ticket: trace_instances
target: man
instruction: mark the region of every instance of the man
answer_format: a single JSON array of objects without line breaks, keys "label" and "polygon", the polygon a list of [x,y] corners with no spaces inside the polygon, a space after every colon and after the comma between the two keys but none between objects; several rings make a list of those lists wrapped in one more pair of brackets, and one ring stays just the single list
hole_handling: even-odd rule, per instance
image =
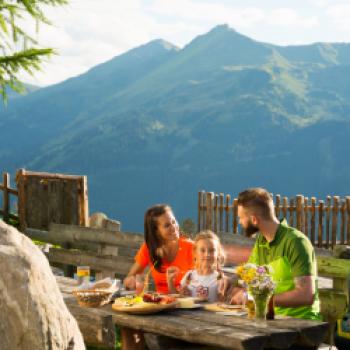
[{"label": "man", "polygon": [[[272,274],[276,287],[271,301],[275,314],[290,316],[299,318],[320,320],[318,291],[317,287],[317,268],[315,254],[312,244],[304,234],[294,228],[288,226],[285,220],[281,222],[276,218],[273,200],[270,194],[264,188],[251,188],[240,193],[238,197],[238,214],[241,226],[245,229],[248,236],[259,233],[248,262],[260,265],[269,265],[272,269]],[[235,293],[232,299],[233,303],[242,303],[243,294],[242,290]]]}]

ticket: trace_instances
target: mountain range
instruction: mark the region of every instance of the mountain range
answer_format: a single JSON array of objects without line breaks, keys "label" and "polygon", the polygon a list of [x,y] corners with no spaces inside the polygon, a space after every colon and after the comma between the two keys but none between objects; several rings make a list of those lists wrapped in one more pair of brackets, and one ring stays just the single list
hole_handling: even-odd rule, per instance
[{"label": "mountain range", "polygon": [[264,186],[274,193],[290,196],[301,194],[323,198],[327,195],[349,195],[350,164],[349,160],[350,104],[350,43],[318,43],[300,46],[280,46],[259,42],[240,34],[226,25],[220,25],[181,48],[162,40],[155,40],[127,52],[93,68],[81,75],[52,86],[33,91],[24,96],[10,100],[7,107],[0,106],[0,163],[2,170],[13,172],[21,166],[29,170],[88,175],[90,212],[101,211],[122,222],[123,230],[142,231],[143,215],[146,208],[155,203],[166,202],[172,205],[179,220],[190,216],[195,222],[197,207],[197,192],[201,190],[229,193],[235,196],[242,189],[253,186]]}]

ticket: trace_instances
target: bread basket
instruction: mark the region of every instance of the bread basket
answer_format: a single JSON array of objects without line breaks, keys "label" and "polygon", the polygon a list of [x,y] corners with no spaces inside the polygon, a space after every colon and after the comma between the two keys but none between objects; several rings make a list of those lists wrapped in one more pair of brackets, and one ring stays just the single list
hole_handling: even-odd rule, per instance
[{"label": "bread basket", "polygon": [[108,303],[110,297],[112,293],[110,291],[100,290],[75,290],[77,291],[73,291],[73,293],[76,297],[79,305],[82,307],[90,307],[92,308],[101,306],[107,303]]}]

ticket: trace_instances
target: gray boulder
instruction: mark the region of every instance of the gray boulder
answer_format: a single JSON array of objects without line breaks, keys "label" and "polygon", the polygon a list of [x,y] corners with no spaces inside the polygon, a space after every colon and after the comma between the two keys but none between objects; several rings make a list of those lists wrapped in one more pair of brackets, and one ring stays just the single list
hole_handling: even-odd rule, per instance
[{"label": "gray boulder", "polygon": [[0,350],[43,350],[47,349],[54,350],[76,350],[85,349],[84,342],[76,321],[69,312],[64,302],[53,274],[46,258],[40,250],[25,236],[12,227],[0,220]]}]

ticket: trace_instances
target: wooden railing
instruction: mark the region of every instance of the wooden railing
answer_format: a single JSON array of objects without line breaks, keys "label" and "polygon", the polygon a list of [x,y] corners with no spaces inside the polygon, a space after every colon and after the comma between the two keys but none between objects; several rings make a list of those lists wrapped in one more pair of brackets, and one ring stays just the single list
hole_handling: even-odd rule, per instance
[{"label": "wooden railing", "polygon": [[90,266],[90,269],[94,271],[97,279],[116,276],[123,277],[127,274],[134,261],[134,257],[137,251],[143,242],[143,235],[136,233],[113,231],[102,228],[95,228],[73,225],[69,225],[50,223],[48,231],[27,228],[25,234],[34,240],[46,243],[51,245],[48,249],[44,249],[46,256],[51,264],[58,264],[69,265],[73,267],[72,269],[64,269],[66,274],[71,277],[76,270],[76,266],[83,265]]},{"label": "wooden railing", "polygon": [[[314,246],[326,248],[333,247],[337,244],[350,244],[350,195],[343,198],[336,196],[327,196],[326,200],[318,200],[314,197],[309,198],[302,195],[298,195],[294,198],[283,197],[275,194],[274,199],[276,213],[279,218],[285,217],[290,225],[305,233],[310,239]],[[203,191],[198,193],[198,231],[205,229],[210,229],[217,233],[222,232],[230,232],[243,234],[243,231],[239,224],[239,219],[237,213],[238,206],[236,198],[231,199],[231,195],[218,194]]]},{"label": "wooden railing", "polygon": [[0,214],[6,222],[9,218],[17,219],[18,217],[10,212],[11,208],[10,207],[11,200],[10,202],[10,195],[13,195],[18,197],[18,192],[17,190],[10,187],[10,177],[9,173],[3,173],[3,181],[2,185],[0,182],[0,189],[3,193],[3,205],[2,210],[0,207]]}]

